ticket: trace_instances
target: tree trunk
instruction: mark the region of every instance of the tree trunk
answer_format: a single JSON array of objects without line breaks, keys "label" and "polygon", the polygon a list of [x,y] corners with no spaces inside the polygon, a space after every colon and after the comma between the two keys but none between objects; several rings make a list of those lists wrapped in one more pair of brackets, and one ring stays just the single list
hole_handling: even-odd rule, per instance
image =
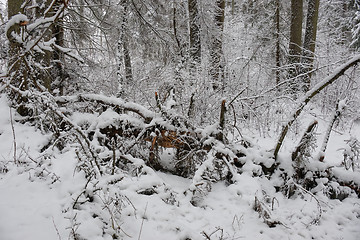
[{"label": "tree trunk", "polygon": [[126,17],[128,13],[127,8],[127,7],[124,3],[124,12],[125,14],[123,18],[122,29],[122,37],[121,39],[123,47],[124,64],[125,68],[125,77],[127,84],[132,83],[133,79],[132,69],[130,53],[129,48],[129,42],[127,32],[128,34],[128,29],[127,25],[128,25]]},{"label": "tree trunk", "polygon": [[[60,17],[51,27],[49,32],[45,38],[46,42],[53,38],[55,39],[55,46],[54,51],[46,51],[45,56],[42,57],[45,63],[51,68],[50,73],[42,73],[39,77],[43,82],[45,87],[50,91],[57,89],[61,95],[63,95],[65,78],[66,78],[63,65],[64,63],[64,54],[59,48],[64,47],[64,32],[62,18]],[[63,0],[56,0],[51,7],[53,1],[51,0],[37,0],[39,8],[37,14],[37,18],[42,17],[45,13],[45,17],[53,17],[63,4]],[[45,11],[50,7],[50,9],[46,14]],[[41,4],[45,3],[45,5]]]},{"label": "tree trunk", "polygon": [[[119,95],[125,98],[126,94],[126,89],[129,87],[127,86],[133,82],[132,66],[129,48],[129,42],[127,34],[128,30],[128,21],[127,23],[128,7],[126,0],[122,0],[121,3],[121,7],[123,8],[120,22],[121,26],[120,31],[120,37],[118,43],[118,53],[119,57],[118,62],[118,73],[120,84],[120,91]],[[123,78],[121,72],[121,67],[123,61],[124,67],[124,71],[125,75]]]},{"label": "tree trunk", "polygon": [[[66,78],[65,70],[63,65],[65,61],[64,57],[64,53],[57,48],[56,48],[53,54],[54,68],[53,75],[53,79],[54,79],[56,83],[54,87],[58,89],[61,96],[64,94],[64,90]],[[55,39],[55,44],[60,47],[65,47],[64,40],[64,31],[62,18],[60,18],[53,26],[52,30],[52,34]],[[57,9],[62,6],[63,1],[58,0],[56,3],[55,10],[59,10]]]},{"label": "tree trunk", "polygon": [[[49,27],[45,25],[43,26],[40,25],[37,29],[43,31],[47,31],[44,35],[44,41],[50,41],[51,39],[55,39],[53,49],[53,51],[43,50],[44,53],[35,53],[35,60],[43,65],[43,69],[39,69],[34,73],[37,79],[42,82],[42,85],[50,92],[54,90],[58,90],[61,95],[63,94],[64,82],[65,76],[63,68],[64,60],[64,55],[60,48],[64,47],[64,32],[62,20],[62,17],[60,17]],[[36,19],[43,18],[50,18],[54,16],[61,7],[63,7],[64,2],[61,0],[36,0],[36,10],[34,14]]]},{"label": "tree trunk", "polygon": [[276,84],[279,84],[280,82],[280,66],[281,68],[280,55],[281,51],[280,46],[280,0],[276,0],[275,4],[276,4],[275,18],[276,32],[276,60],[275,58],[276,64]]},{"label": "tree trunk", "polygon": [[232,0],[231,3],[231,14],[234,15],[235,11],[235,0]]},{"label": "tree trunk", "polygon": [[124,58],[125,72],[125,76],[127,84],[132,83],[133,81],[132,67],[130,54],[129,47],[129,43],[128,38],[124,33],[123,40],[123,52]]},{"label": "tree trunk", "polygon": [[308,9],[306,22],[306,26],[304,42],[304,49],[302,61],[302,71],[306,74],[304,78],[303,89],[304,93],[308,91],[310,87],[311,76],[311,72],[313,68],[313,62],[315,55],[315,47],[317,31],[318,16],[319,8],[319,0],[308,0]]},{"label": "tree trunk", "polygon": [[[7,37],[9,41],[9,49],[8,56],[9,54],[8,65],[9,67],[14,63],[20,50],[20,44],[14,39],[13,34],[19,34],[20,32],[20,25],[18,24],[13,24],[7,31]],[[8,19],[10,19],[15,15],[21,12],[22,12],[21,6],[23,2],[23,0],[8,0],[7,3],[7,7]],[[18,66],[13,67],[13,70],[16,71],[20,68],[20,63],[17,63]]]},{"label": "tree trunk", "polygon": [[[8,58],[8,73],[11,77],[11,81],[13,81],[15,86],[22,90],[28,89],[29,82],[28,81],[28,72],[25,65],[24,65],[23,61],[19,61],[19,57],[21,52],[22,44],[17,41],[15,35],[21,36],[23,31],[24,31],[24,27],[22,27],[21,22],[11,25],[6,33],[6,35],[9,41]],[[16,93],[17,92],[12,92],[10,96],[17,104],[17,111],[21,116],[25,116],[29,115],[29,111],[25,104],[27,102],[27,98]],[[7,5],[8,19],[10,19],[14,16],[20,13],[23,13],[22,5],[24,0],[8,0]]]},{"label": "tree trunk", "polygon": [[212,46],[210,48],[210,57],[211,65],[210,74],[212,78],[212,86],[214,90],[218,89],[224,80],[224,60],[222,44],[223,44],[223,34],[225,15],[225,0],[216,0],[215,13],[215,32],[213,36],[212,42]]},{"label": "tree trunk", "polygon": [[[301,53],[302,37],[302,33],[303,11],[303,0],[291,0],[291,15],[290,32],[289,55],[289,62],[290,66],[289,73],[289,78],[293,78],[297,76],[299,72],[299,66]],[[298,90],[297,82],[295,80],[291,87],[292,92],[297,92]]]},{"label": "tree trunk", "polygon": [[201,62],[201,47],[200,26],[200,22],[198,8],[198,0],[188,0],[189,23],[189,34],[190,56],[191,60],[190,73],[191,74],[195,73],[193,71],[200,66]]}]

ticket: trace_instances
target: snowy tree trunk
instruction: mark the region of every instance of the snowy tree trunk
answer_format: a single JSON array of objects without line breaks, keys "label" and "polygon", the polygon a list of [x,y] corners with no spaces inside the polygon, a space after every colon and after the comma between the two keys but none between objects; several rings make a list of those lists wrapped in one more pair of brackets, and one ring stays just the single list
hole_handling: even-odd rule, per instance
[{"label": "snowy tree trunk", "polygon": [[[133,78],[131,60],[129,46],[129,42],[127,34],[128,33],[127,29],[128,25],[126,17],[127,17],[128,13],[128,9],[127,2],[123,0],[121,3],[122,10],[121,12],[122,16],[120,16],[120,24],[121,26],[120,31],[120,35],[118,43],[118,73],[120,84],[119,94],[122,98],[125,93],[125,97],[126,95],[126,91],[128,87],[128,85],[132,83],[133,82]],[[121,72],[121,67],[123,61],[124,67],[124,77],[122,77],[123,75]]]},{"label": "snowy tree trunk", "polygon": [[308,4],[308,8],[306,24],[306,28],[304,42],[304,50],[302,58],[302,72],[306,74],[303,81],[304,81],[303,86],[303,91],[306,92],[310,89],[311,73],[313,67],[313,63],[315,55],[315,45],[317,32],[317,28],[319,8],[319,0],[309,0]]},{"label": "snowy tree trunk", "polygon": [[[63,66],[65,61],[63,52],[59,48],[64,48],[64,32],[62,20],[61,16],[51,27],[46,40],[55,39],[55,43],[56,47],[53,51],[47,51],[44,57],[45,62],[52,67],[50,75],[46,73],[42,74],[41,78],[42,78],[45,87],[50,91],[57,89],[62,96],[64,89],[65,74]],[[53,1],[51,0],[47,0],[44,6],[39,13],[40,17],[46,13],[45,17],[50,17],[54,16],[59,9],[63,6],[64,1],[60,0]],[[43,12],[48,9],[46,8],[50,8],[47,13]],[[39,1],[39,7],[43,1]]]},{"label": "snowy tree trunk", "polygon": [[[299,72],[299,66],[301,53],[302,37],[302,33],[303,11],[303,0],[291,0],[291,15],[290,32],[289,55],[289,62],[290,66],[289,75],[292,79],[297,76]],[[295,81],[291,87],[293,92],[297,92],[298,88]]]},{"label": "snowy tree trunk", "polygon": [[200,66],[201,62],[201,47],[200,26],[200,22],[198,8],[198,0],[188,0],[189,22],[189,37],[190,55],[191,61],[190,70],[190,74],[194,74],[194,71]]},{"label": "snowy tree trunk", "polygon": [[281,52],[280,43],[280,0],[276,0],[275,4],[276,4],[275,18],[276,32],[276,60],[275,58],[276,64],[276,84],[279,84],[280,82],[280,66],[281,68],[280,57]]},{"label": "snowy tree trunk", "polygon": [[[9,41],[9,49],[8,56],[9,54],[8,64],[9,68],[14,63],[20,50],[20,43],[14,38],[13,34],[19,34],[20,32],[20,25],[18,24],[14,24],[7,30],[6,34]],[[22,0],[7,0],[7,5],[8,19],[10,19],[15,15],[22,12],[21,6],[23,2]],[[12,68],[14,72],[18,70],[20,66],[19,62]]]},{"label": "snowy tree trunk", "polygon": [[[19,57],[21,52],[22,43],[20,42],[24,39],[19,40],[16,36],[21,36],[24,30],[24,26],[21,26],[23,21],[17,22],[13,24],[7,29],[6,36],[9,41],[8,60],[8,73],[11,77],[11,79],[15,84],[15,86],[22,90],[27,90],[29,85],[28,78],[28,72],[25,66],[22,61],[19,61]],[[8,14],[8,19],[10,19],[16,15],[23,12],[22,5],[24,0],[7,0]],[[29,111],[24,105],[25,102],[27,102],[27,98],[24,96],[20,96],[14,92],[11,96],[14,101],[18,104],[17,111],[20,115],[24,116],[28,115]]]},{"label": "snowy tree trunk", "polygon": [[[56,48],[53,53],[54,68],[53,75],[53,80],[54,78],[56,84],[55,88],[58,88],[60,95],[63,95],[64,91],[64,84],[66,76],[63,65],[65,62],[64,56],[63,52]],[[64,31],[62,19],[61,17],[53,26],[52,29],[52,34],[55,39],[55,44],[60,47],[65,47],[64,40]],[[63,1],[57,1],[56,3],[55,10],[59,10],[57,9],[61,7]]]},{"label": "snowy tree trunk", "polygon": [[353,20],[354,21],[354,25],[352,31],[352,41],[350,45],[351,46],[357,49],[360,47],[360,1],[358,0],[356,0],[354,6],[355,8],[356,6],[356,11],[355,16]]},{"label": "snowy tree trunk", "polygon": [[222,48],[223,40],[223,34],[225,15],[225,0],[217,0],[215,8],[215,23],[216,27],[214,35],[212,41],[212,45],[210,48],[210,58],[211,63],[210,70],[210,74],[212,78],[212,86],[214,90],[218,89],[221,85],[224,80],[224,65],[223,46]]}]

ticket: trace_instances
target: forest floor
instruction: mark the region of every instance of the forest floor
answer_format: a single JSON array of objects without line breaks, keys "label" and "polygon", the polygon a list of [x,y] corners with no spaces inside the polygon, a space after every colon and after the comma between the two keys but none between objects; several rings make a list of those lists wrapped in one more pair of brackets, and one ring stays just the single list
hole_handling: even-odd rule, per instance
[{"label": "forest floor", "polygon": [[[215,183],[209,193],[194,207],[190,202],[189,188],[193,180],[155,171],[154,174],[141,175],[135,177],[127,176],[118,183],[116,189],[108,189],[109,192],[115,192],[120,196],[121,212],[121,221],[109,223],[121,229],[120,239],[164,240],[175,239],[258,239],[278,239],[291,239],[358,240],[360,235],[360,199],[352,195],[342,201],[331,200],[319,191],[316,195],[304,191],[296,196],[288,198],[281,193],[275,191],[274,182],[264,177],[255,177],[246,172],[238,176],[235,184]],[[100,211],[108,212],[106,196],[100,196],[98,204],[90,204],[77,211],[69,211],[77,192],[81,192],[86,180],[83,173],[76,171],[77,160],[75,150],[70,146],[60,151],[54,149],[48,159],[40,150],[49,137],[40,133],[34,127],[14,121],[14,110],[10,110],[5,98],[1,96],[0,101],[0,240],[17,240],[22,239],[31,240],[70,239],[75,233],[83,239],[93,240],[98,239],[112,239],[111,235],[105,234],[103,222],[93,214]],[[343,147],[343,143],[349,136],[334,133],[330,141],[326,160],[331,164],[341,164],[342,155],[339,149]],[[261,201],[262,208],[271,215],[259,217],[259,213],[254,210],[255,200]],[[259,145],[269,146],[275,141],[270,138],[255,139]],[[35,168],[25,162],[41,162],[41,166]],[[156,193],[148,193],[144,191],[156,185]],[[288,158],[286,151],[290,144],[283,149],[281,158]],[[264,222],[270,220],[276,223],[274,227],[270,227]]]}]

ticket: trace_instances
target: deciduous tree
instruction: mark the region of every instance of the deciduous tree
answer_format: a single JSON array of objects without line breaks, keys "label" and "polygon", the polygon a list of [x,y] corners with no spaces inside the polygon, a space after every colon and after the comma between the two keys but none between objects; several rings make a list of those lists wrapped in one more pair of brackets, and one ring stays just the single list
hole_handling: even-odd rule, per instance
[{"label": "deciduous tree", "polygon": [[189,23],[189,41],[191,64],[191,68],[194,69],[200,65],[201,63],[201,39],[200,28],[201,30],[200,21],[198,7],[198,0],[188,0]]},{"label": "deciduous tree", "polygon": [[[303,12],[303,0],[291,0],[291,14],[290,31],[289,54],[289,64],[290,66],[289,77],[294,78],[298,75],[299,71],[299,65],[302,52],[301,48],[302,46],[302,34]],[[291,87],[293,92],[297,92],[297,88],[298,88],[296,80],[295,80]]]},{"label": "deciduous tree", "polygon": [[212,86],[215,91],[223,84],[224,78],[224,65],[223,42],[223,35],[225,16],[225,0],[216,0],[214,15],[214,20],[215,26],[213,34],[211,41],[210,54],[210,60],[211,64],[210,69],[210,73],[212,80]]},{"label": "deciduous tree", "polygon": [[308,6],[306,24],[305,35],[304,40],[302,60],[302,71],[305,75],[302,85],[303,85],[303,91],[306,92],[310,89],[311,72],[313,68],[313,63],[315,55],[315,48],[316,42],[317,28],[319,9],[319,0],[308,0]]}]

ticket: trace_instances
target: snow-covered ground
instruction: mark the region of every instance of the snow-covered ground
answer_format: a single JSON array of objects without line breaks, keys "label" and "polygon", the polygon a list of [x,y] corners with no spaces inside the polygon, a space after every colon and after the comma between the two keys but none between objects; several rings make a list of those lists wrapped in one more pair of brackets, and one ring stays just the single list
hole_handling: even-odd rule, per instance
[{"label": "snow-covered ground", "polygon": [[[109,219],[113,219],[109,207],[113,206],[107,196],[119,196],[117,205],[121,205],[120,220],[106,223],[110,226],[117,225],[121,230],[120,238],[149,240],[190,239],[291,239],[358,240],[360,235],[360,200],[353,195],[342,201],[329,199],[320,192],[315,196],[306,192],[289,199],[275,190],[273,182],[263,177],[253,177],[247,172],[237,176],[235,184],[227,185],[221,182],[214,184],[210,193],[203,197],[196,207],[190,203],[192,195],[189,189],[193,180],[154,171],[148,169],[146,174],[135,176],[121,174],[122,180],[107,190],[105,184],[98,183],[103,192],[94,197],[94,201],[77,208],[72,205],[87,183],[83,173],[75,170],[77,161],[74,149],[69,147],[60,152],[55,149],[51,154],[39,152],[49,136],[45,136],[33,127],[15,122],[14,110],[10,111],[5,98],[1,96],[0,101],[0,240],[44,240],[55,239],[64,240],[76,235],[81,239],[112,239],[108,231],[104,229],[103,218],[108,213]],[[329,147],[329,161],[336,162],[341,155],[338,150],[347,136],[333,134]],[[260,201],[264,210],[271,214],[268,218],[277,223],[275,227],[270,228],[254,209],[255,201]],[[269,144],[272,140],[262,140]],[[14,153],[14,140],[16,144],[16,150]],[[13,114],[12,120],[9,113]]]}]

